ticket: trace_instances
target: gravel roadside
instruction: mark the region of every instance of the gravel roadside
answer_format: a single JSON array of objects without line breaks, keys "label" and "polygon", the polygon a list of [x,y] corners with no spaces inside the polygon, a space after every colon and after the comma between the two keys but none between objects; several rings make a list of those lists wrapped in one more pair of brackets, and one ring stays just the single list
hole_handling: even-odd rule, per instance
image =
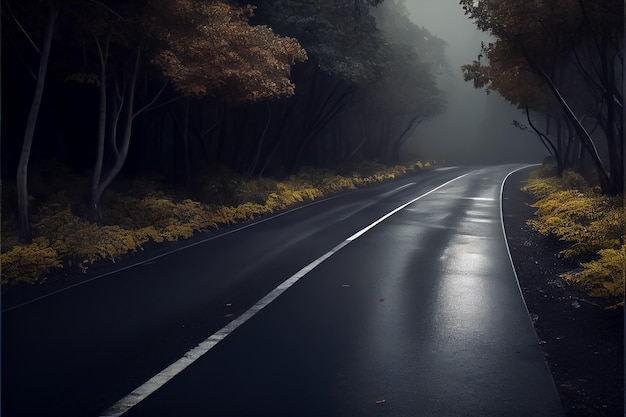
[{"label": "gravel roadside", "polygon": [[624,417],[624,309],[606,309],[600,302],[589,297],[581,287],[563,280],[560,275],[581,267],[577,262],[560,258],[557,253],[564,248],[563,243],[554,238],[539,235],[526,224],[527,220],[533,217],[532,198],[521,191],[530,170],[526,169],[510,176],[505,185],[503,195],[503,218],[509,246],[522,291],[566,412],[567,417]]}]

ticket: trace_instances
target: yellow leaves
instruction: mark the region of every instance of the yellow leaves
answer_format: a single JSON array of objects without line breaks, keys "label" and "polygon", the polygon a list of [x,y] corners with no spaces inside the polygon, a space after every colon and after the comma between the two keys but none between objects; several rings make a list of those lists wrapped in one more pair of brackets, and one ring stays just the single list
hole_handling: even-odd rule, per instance
[{"label": "yellow leaves", "polygon": [[178,0],[170,2],[163,1],[152,7],[153,19],[156,23],[155,35],[163,41],[166,47],[154,60],[166,76],[171,78],[176,88],[185,94],[201,96],[212,90],[221,90],[232,101],[256,101],[273,97],[286,97],[294,94],[295,87],[289,79],[291,65],[307,60],[307,54],[296,39],[278,36],[267,25],[251,26],[247,21],[253,14],[254,6],[235,7],[220,1],[211,2],[185,1]]},{"label": "yellow leaves", "polygon": [[52,269],[62,267],[57,257],[57,252],[50,246],[50,242],[45,237],[36,237],[30,245],[18,245],[14,247],[9,251],[0,255],[0,262],[2,265],[2,272],[1,281],[2,285],[24,283],[34,283],[42,279],[42,277]]},{"label": "yellow leaves", "polygon": [[[149,195],[141,198],[110,192],[104,201],[106,209],[104,213],[105,217],[109,222],[122,225],[127,228],[135,229],[152,226],[158,231],[172,225],[188,225],[193,230],[203,230],[215,226],[207,207],[198,202],[188,199],[180,201],[175,201],[166,196],[157,196]],[[183,234],[187,234],[186,230]]]},{"label": "yellow leaves", "polygon": [[596,190],[588,188],[580,176],[568,172],[561,178],[542,178],[532,176],[524,190],[540,198],[535,204],[537,218],[527,222],[540,233],[555,235],[561,240],[569,243],[569,247],[561,252],[563,256],[570,257],[596,255],[597,259],[583,264],[584,269],[580,275],[569,275],[564,278],[585,284],[591,296],[602,297],[622,297],[624,293],[625,249],[624,243],[626,236],[626,209],[623,205],[621,197],[609,197],[599,194]]},{"label": "yellow leaves", "polygon": [[[270,193],[266,201],[265,206],[271,211],[279,210],[305,201],[309,201],[323,196],[323,192],[316,188],[306,186],[301,188],[292,180],[290,184],[278,183],[276,187],[276,192]],[[292,188],[293,184],[297,187]]]},{"label": "yellow leaves", "polygon": [[141,245],[147,242],[151,234],[148,230],[137,233],[131,230],[125,229],[117,225],[108,225],[100,227],[75,216],[68,207],[51,215],[41,216],[36,225],[37,229],[52,242],[51,247],[55,252],[56,256],[63,259],[70,265],[75,266],[84,271],[93,263],[100,260],[107,259],[114,261],[122,255],[141,248]]},{"label": "yellow leaves", "polygon": [[32,283],[41,282],[51,270],[65,266],[84,272],[94,263],[105,260],[113,262],[126,254],[142,250],[145,243],[152,242],[158,243],[188,238],[198,231],[204,231],[214,227],[247,221],[305,202],[359,186],[365,186],[401,175],[416,168],[430,165],[419,162],[413,164],[388,167],[372,163],[355,164],[345,168],[344,176],[329,170],[305,169],[299,174],[280,182],[269,178],[247,179],[235,176],[232,172],[210,176],[199,193],[207,200],[219,200],[220,204],[209,205],[189,199],[177,200],[159,190],[159,183],[149,179],[134,180],[124,185],[124,192],[109,190],[102,198],[104,225],[98,226],[76,215],[70,206],[80,203],[63,192],[51,194],[42,204],[35,219],[34,225],[39,235],[31,245],[16,245],[1,255],[3,284]]},{"label": "yellow leaves", "polygon": [[562,252],[563,256],[570,257],[590,253],[594,253],[601,249],[619,246],[625,230],[625,219],[626,213],[621,205],[621,200],[600,195],[590,191],[583,193],[574,190],[554,192],[532,205],[537,208],[536,214],[538,218],[529,222],[536,230],[543,234],[554,234],[560,239],[571,243],[570,247]]},{"label": "yellow leaves", "polygon": [[251,220],[265,214],[271,213],[273,211],[266,205],[262,205],[248,202],[235,207],[231,206],[222,206],[218,207],[213,218],[216,223],[227,224],[234,224],[243,221]]},{"label": "yellow leaves", "polygon": [[582,264],[584,269],[579,278],[580,282],[587,286],[591,295],[598,297],[616,297],[623,298],[624,294],[624,275],[626,272],[626,245],[622,245],[621,249],[606,249],[599,251],[600,259]]},{"label": "yellow leaves", "polygon": [[556,176],[541,176],[538,172],[542,170],[537,170],[537,173],[531,174],[527,183],[522,189],[522,191],[526,192],[539,199],[541,199],[560,191],[571,190],[576,190],[580,192],[587,191],[588,188],[583,177],[572,171],[566,170],[560,178]]}]

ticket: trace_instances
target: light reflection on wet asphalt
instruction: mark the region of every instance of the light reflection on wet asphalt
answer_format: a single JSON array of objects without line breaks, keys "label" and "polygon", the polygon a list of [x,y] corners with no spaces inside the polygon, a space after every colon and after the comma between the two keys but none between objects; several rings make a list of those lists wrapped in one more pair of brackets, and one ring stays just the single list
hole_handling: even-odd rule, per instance
[{"label": "light reflection on wet asphalt", "polygon": [[195,414],[198,409],[221,416],[294,416],[561,416],[563,412],[550,374],[519,291],[504,242],[499,209],[500,189],[507,167],[479,170],[408,206],[332,256],[224,342],[195,366],[132,410],[129,416],[150,415],[174,401],[182,412]]}]

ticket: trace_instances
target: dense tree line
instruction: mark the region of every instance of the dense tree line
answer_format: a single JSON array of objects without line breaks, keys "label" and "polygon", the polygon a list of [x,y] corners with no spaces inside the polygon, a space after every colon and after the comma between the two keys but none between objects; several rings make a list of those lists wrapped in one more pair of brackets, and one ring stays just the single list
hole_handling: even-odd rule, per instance
[{"label": "dense tree line", "polygon": [[434,76],[445,64],[442,40],[410,22],[403,0],[261,0],[240,2],[221,0],[25,0],[2,2],[3,96],[2,141],[2,179],[16,182],[18,219],[23,240],[30,240],[28,175],[42,159],[55,158],[75,171],[91,177],[91,188],[85,191],[91,221],[101,222],[100,196],[120,174],[156,173],[173,183],[186,183],[207,166],[223,165],[252,176],[293,173],[304,165],[329,166],[356,159],[374,159],[387,163],[398,161],[403,144],[421,121],[442,110],[444,102]]},{"label": "dense tree line", "polygon": [[624,161],[623,58],[624,3],[619,0],[557,0],[534,2],[523,0],[460,0],[462,5],[479,29],[490,32],[495,38],[494,42],[484,45],[479,59],[463,67],[466,81],[472,81],[476,87],[496,91],[508,100],[526,111],[527,120],[514,122],[518,127],[534,131],[555,159],[560,173],[567,169],[584,171],[591,166],[605,194],[618,194],[624,191]]}]

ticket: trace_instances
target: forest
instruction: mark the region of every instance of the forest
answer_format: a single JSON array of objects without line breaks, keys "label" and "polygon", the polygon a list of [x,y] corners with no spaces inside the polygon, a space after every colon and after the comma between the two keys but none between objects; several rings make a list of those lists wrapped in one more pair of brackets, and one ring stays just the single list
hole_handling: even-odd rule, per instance
[{"label": "forest", "polygon": [[626,202],[624,190],[625,158],[623,93],[624,87],[624,3],[616,0],[559,0],[535,2],[520,0],[460,0],[462,7],[478,28],[490,34],[494,41],[482,44],[480,55],[473,62],[462,67],[465,80],[489,93],[493,91],[525,111],[526,120],[512,122],[517,128],[533,132],[546,148],[556,169],[548,174],[545,169],[532,174],[524,190],[533,196],[536,218],[528,222],[538,233],[556,237],[568,245],[559,256],[578,259],[582,271],[563,275],[566,281],[582,283],[591,295],[612,298],[618,306],[624,306],[624,282],[626,278]]},{"label": "forest", "polygon": [[525,111],[527,120],[514,122],[518,128],[534,132],[557,164],[559,176],[568,169],[582,173],[599,185],[603,194],[618,195],[624,192],[624,150],[623,70],[624,3],[616,0],[560,0],[533,2],[518,0],[460,0],[462,7],[479,29],[488,32],[494,38],[493,42],[483,43],[480,54],[475,61],[462,67],[465,79],[474,83],[474,87],[496,92]]},{"label": "forest", "polygon": [[616,0],[556,0],[537,2],[518,0],[460,0],[458,7],[494,41],[483,44],[476,60],[460,68],[447,68],[445,40],[411,22],[405,0],[136,0],[6,0],[2,2],[2,248],[4,269],[2,282],[35,281],[61,265],[85,270],[91,263],[141,249],[146,243],[180,239],[220,223],[251,218],[288,205],[431,165],[404,161],[403,148],[421,123],[445,112],[446,97],[437,84],[438,73],[461,70],[466,81],[503,97],[523,110],[526,120],[514,120],[515,127],[532,132],[552,156],[559,176],[571,170],[579,173],[604,196],[624,195],[623,85],[623,4]]},{"label": "forest", "polygon": [[[87,236],[94,227],[117,227],[134,216],[111,212],[132,197],[161,197],[217,205],[233,196],[236,182],[270,177],[284,180],[306,168],[330,169],[365,160],[392,166],[401,160],[401,148],[422,121],[444,110],[445,100],[436,83],[436,72],[445,66],[445,41],[410,22],[404,2],[373,0],[341,1],[310,1],[306,0],[234,2],[203,0],[98,1],[92,0],[3,1],[2,10],[2,108],[3,253],[19,244],[30,244],[9,262],[28,269],[14,258],[45,259],[43,269],[58,265],[57,257],[70,254],[67,234]],[[115,249],[102,249],[107,245],[82,240],[74,245],[94,247],[95,258],[114,257],[149,240],[164,239],[145,232],[138,241]],[[83,264],[94,256],[82,254],[74,263]],[[131,239],[110,235],[107,241]],[[165,233],[166,238],[179,238],[179,233]],[[139,183],[120,190],[127,181]],[[212,223],[198,222],[197,229]]]}]

